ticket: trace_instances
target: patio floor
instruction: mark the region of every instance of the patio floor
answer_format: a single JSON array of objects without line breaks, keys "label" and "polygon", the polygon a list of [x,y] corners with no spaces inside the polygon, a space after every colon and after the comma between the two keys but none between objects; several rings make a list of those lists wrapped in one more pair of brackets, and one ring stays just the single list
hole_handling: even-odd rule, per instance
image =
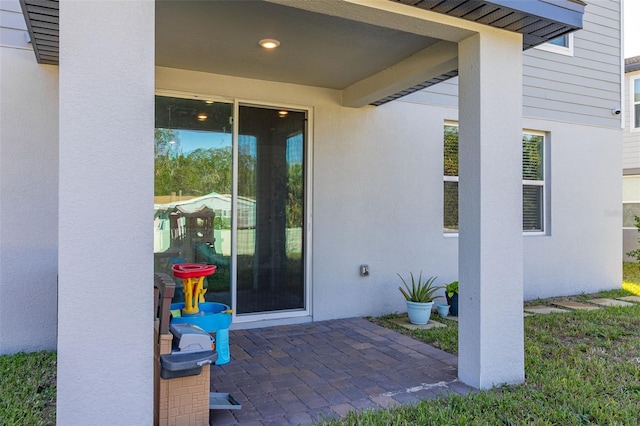
[{"label": "patio floor", "polygon": [[448,393],[466,394],[474,389],[457,380],[457,357],[394,331],[376,325],[360,318],[352,318],[286,326],[230,331],[231,363],[211,367],[211,391],[231,393],[242,405],[242,410],[211,410],[210,425],[289,425],[310,424],[318,420],[343,416],[350,411],[381,408],[414,403]]}]

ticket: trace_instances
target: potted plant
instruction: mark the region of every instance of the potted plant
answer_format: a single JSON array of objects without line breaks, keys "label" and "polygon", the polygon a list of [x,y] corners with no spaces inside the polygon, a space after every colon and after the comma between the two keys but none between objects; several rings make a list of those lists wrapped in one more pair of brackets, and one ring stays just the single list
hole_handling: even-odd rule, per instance
[{"label": "potted plant", "polygon": [[443,286],[435,286],[434,283],[437,277],[431,277],[423,281],[421,272],[417,281],[412,273],[410,272],[411,282],[410,286],[400,274],[398,275],[405,287],[399,286],[400,291],[406,300],[409,320],[412,324],[416,324],[420,325],[428,323],[433,305],[434,293]]},{"label": "potted plant", "polygon": [[437,307],[436,308],[438,312],[438,314],[442,317],[447,317],[449,313],[450,305],[448,304],[439,304],[435,306]]},{"label": "potted plant", "polygon": [[445,293],[447,302],[450,306],[450,314],[454,316],[458,316],[458,293],[459,281],[454,281],[445,285]]}]

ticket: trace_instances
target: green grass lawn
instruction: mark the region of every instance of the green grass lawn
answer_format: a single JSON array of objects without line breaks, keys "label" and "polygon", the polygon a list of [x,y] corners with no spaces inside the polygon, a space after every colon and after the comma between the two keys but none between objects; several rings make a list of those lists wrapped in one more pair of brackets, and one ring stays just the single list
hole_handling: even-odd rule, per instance
[{"label": "green grass lawn", "polygon": [[[640,425],[640,305],[629,307],[615,307],[591,311],[578,311],[567,314],[538,315],[525,318],[525,353],[526,383],[519,386],[507,386],[464,396],[452,396],[396,409],[350,414],[346,418],[326,423],[332,425],[535,425],[583,425],[587,424]],[[45,425],[55,424],[56,379],[56,352],[37,352],[29,354],[22,353],[9,356],[0,356],[0,426]],[[451,353],[457,353],[457,323],[444,319],[448,327],[422,331],[399,330]],[[640,264],[624,264],[624,289],[600,293],[599,296],[610,297],[632,294],[640,295]],[[394,316],[388,316],[371,320],[386,327],[399,329],[388,320]],[[573,300],[584,300],[591,295],[577,295]],[[529,303],[545,303],[538,300]]]},{"label": "green grass lawn", "polygon": [[26,354],[22,353],[0,356],[0,425],[6,426],[21,425],[35,426],[42,425],[55,425],[56,385],[56,352],[47,351]]}]

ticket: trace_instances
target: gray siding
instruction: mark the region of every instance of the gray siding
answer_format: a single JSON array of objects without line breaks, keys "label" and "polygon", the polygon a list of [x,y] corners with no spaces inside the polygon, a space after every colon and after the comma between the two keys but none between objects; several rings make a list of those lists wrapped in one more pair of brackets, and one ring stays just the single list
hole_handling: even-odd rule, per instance
[{"label": "gray siding", "polygon": [[[589,1],[585,10],[584,28],[574,33],[573,56],[536,49],[529,49],[523,53],[523,111],[525,117],[540,118],[608,127],[620,127],[620,117],[611,115],[611,109],[620,107],[621,73],[620,0],[595,0]],[[457,79],[453,79],[400,99],[401,101],[452,107],[457,108]]]},{"label": "gray siding", "polygon": [[640,168],[640,129],[634,130],[632,119],[634,112],[632,102],[633,78],[640,78],[640,71],[625,73],[625,81],[624,96],[625,100],[623,109],[625,124],[625,128],[623,134],[623,169],[629,169]]},{"label": "gray siding", "polygon": [[4,47],[26,49],[32,49],[26,38],[27,29],[20,5],[18,0],[2,0],[0,3],[0,47]]},{"label": "gray siding", "polygon": [[574,43],[573,56],[569,56],[536,49],[531,49],[524,53],[524,68],[523,72],[524,94],[523,104],[525,116],[553,119],[609,127],[620,127],[620,117],[611,114],[611,109],[620,107],[621,74],[620,19],[620,2],[616,0],[601,0],[588,2],[584,18],[584,28],[574,33]]}]

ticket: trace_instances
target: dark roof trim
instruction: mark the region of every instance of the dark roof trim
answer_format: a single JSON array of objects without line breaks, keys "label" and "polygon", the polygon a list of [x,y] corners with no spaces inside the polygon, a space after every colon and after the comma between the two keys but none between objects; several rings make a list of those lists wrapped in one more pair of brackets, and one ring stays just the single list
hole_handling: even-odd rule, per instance
[{"label": "dark roof trim", "polygon": [[625,73],[633,72],[636,71],[640,70],[640,56],[634,56],[636,57],[626,58],[625,61]]},{"label": "dark roof trim", "polygon": [[[523,37],[523,51],[582,28],[585,3],[580,0],[495,0],[490,1],[478,0],[391,0],[416,7],[448,15],[510,31],[521,33]],[[371,104],[377,106],[410,94],[458,75],[458,70],[453,70],[438,77],[377,101]]]},{"label": "dark roof trim", "polygon": [[582,28],[585,3],[579,0],[444,0],[391,0],[423,9],[456,17],[506,30],[523,34],[523,49],[525,50],[543,43],[560,36]]},{"label": "dark roof trim", "polygon": [[29,33],[33,49],[38,63],[55,65],[59,65],[59,7],[58,0],[20,0],[20,3]]},{"label": "dark roof trim", "polygon": [[458,70],[454,70],[444,74],[417,85],[411,87],[399,92],[381,99],[370,104],[374,106],[379,106],[418,91],[436,84],[454,77],[458,75]]}]

